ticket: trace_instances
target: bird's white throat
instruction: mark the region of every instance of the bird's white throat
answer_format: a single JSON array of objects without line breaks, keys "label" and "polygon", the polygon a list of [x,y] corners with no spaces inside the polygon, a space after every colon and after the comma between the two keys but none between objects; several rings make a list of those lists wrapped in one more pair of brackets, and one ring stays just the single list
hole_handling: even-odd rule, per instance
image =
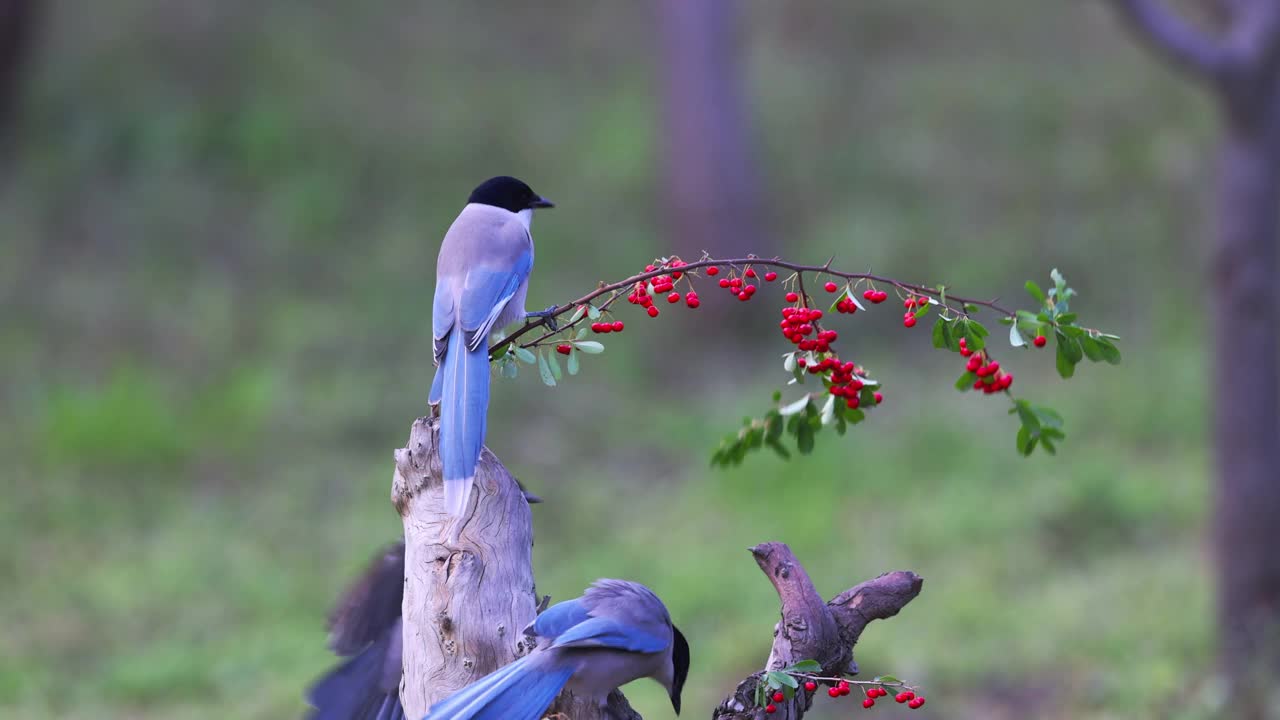
[{"label": "bird's white throat", "polygon": [[522,223],[523,223],[527,230],[530,230],[534,212],[534,208],[528,208],[520,210],[516,213]]}]

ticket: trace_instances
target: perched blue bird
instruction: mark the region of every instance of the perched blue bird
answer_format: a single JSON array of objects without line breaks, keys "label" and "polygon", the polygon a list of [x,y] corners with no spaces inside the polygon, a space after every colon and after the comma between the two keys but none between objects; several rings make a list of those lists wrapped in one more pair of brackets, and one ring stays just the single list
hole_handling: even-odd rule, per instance
[{"label": "perched blue bird", "polygon": [[307,701],[314,709],[306,715],[307,720],[405,720],[399,697],[399,687],[402,674],[402,640],[401,607],[404,583],[405,547],[402,540],[379,555],[361,577],[343,595],[330,617],[330,645],[337,654],[347,658],[318,681],[307,691]]},{"label": "perched blue bird", "polygon": [[527,184],[511,176],[498,176],[485,181],[472,192],[467,203],[444,237],[438,259],[433,308],[434,358],[437,368],[428,403],[440,406],[440,454],[442,459],[446,510],[453,516],[461,517],[467,509],[479,456],[484,443],[489,392],[488,340],[490,333],[520,319],[552,316],[555,307],[536,313],[525,313],[527,282],[534,260],[534,244],[529,230],[535,208],[554,208],[554,204],[533,191]]},{"label": "perched blue bird", "polygon": [[666,689],[678,716],[681,693],[689,670],[690,654],[686,639],[672,623],[665,605],[645,586],[629,581],[603,579],[595,582],[580,598],[559,603],[546,610],[523,632],[537,639],[537,647],[529,654],[479,680],[431,707],[425,720],[538,720],[563,688],[603,706],[609,693],[625,683],[650,676]]}]

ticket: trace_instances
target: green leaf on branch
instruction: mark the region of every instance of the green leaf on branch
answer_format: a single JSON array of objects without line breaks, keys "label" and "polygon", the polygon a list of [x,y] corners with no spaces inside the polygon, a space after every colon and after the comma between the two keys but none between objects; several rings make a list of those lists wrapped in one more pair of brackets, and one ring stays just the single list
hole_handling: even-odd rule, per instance
[{"label": "green leaf on branch", "polygon": [[1023,347],[1026,345],[1026,341],[1019,332],[1016,323],[1010,326],[1010,331],[1009,336],[1010,344],[1014,347]]},{"label": "green leaf on branch", "polygon": [[1017,434],[1016,439],[1018,451],[1024,456],[1029,456],[1033,452],[1038,441],[1038,436],[1034,435],[1026,426],[1021,426]]},{"label": "green leaf on branch", "polygon": [[779,413],[783,416],[794,416],[807,408],[810,402],[810,397],[806,394],[805,396],[779,409]]},{"label": "green leaf on branch", "polygon": [[769,671],[766,676],[770,687],[774,689],[779,689],[783,687],[794,689],[798,688],[798,681],[791,675],[783,671]]},{"label": "green leaf on branch", "polygon": [[500,366],[500,371],[502,376],[511,379],[517,378],[518,372],[518,364],[509,356],[505,356]]},{"label": "green leaf on branch", "polygon": [[1038,284],[1033,281],[1028,280],[1025,285],[1025,287],[1029,294],[1042,305],[1044,304],[1046,298],[1044,293]]},{"label": "green leaf on branch", "polygon": [[537,356],[539,375],[544,384],[548,386],[556,386],[556,381],[549,364],[545,352],[539,352]]},{"label": "green leaf on branch", "polygon": [[530,364],[535,364],[537,359],[534,353],[525,348],[516,346],[514,350],[515,357],[521,361]]},{"label": "green leaf on branch", "polygon": [[604,352],[604,347],[602,343],[595,341],[576,341],[571,344],[579,350],[588,354],[600,354]]},{"label": "green leaf on branch", "polygon": [[566,364],[567,370],[571,376],[579,374],[579,353],[573,352],[568,356]]},{"label": "green leaf on branch", "polygon": [[1103,354],[1101,346],[1099,342],[1086,334],[1081,336],[1078,340],[1085,356],[1092,362],[1098,362],[1103,360]]},{"label": "green leaf on branch", "polygon": [[559,381],[563,379],[562,371],[560,365],[557,355],[550,352],[547,353],[548,360],[552,374],[555,380]]},{"label": "green leaf on branch", "polygon": [[970,318],[964,318],[959,321],[961,324],[960,330],[966,341],[967,348],[975,352],[984,349],[985,345],[985,339],[989,334],[986,328],[980,323]]},{"label": "green leaf on branch", "polygon": [[978,377],[973,371],[966,371],[955,383],[955,388],[962,392],[972,389],[973,383],[977,381]]},{"label": "green leaf on branch", "polygon": [[1069,352],[1067,346],[1075,343],[1075,339],[1067,338],[1059,333],[1056,356],[1056,369],[1060,376],[1065,379],[1074,376],[1075,363],[1072,360]]},{"label": "green leaf on branch", "polygon": [[1121,360],[1121,355],[1119,350],[1111,341],[1108,336],[1100,334],[1095,340],[1098,345],[1102,359],[1109,364],[1116,365],[1120,364]]},{"label": "green leaf on branch", "polygon": [[797,448],[801,454],[810,454],[814,447],[814,438],[815,432],[813,428],[807,421],[800,422],[796,428],[797,444]]},{"label": "green leaf on branch", "polygon": [[781,672],[790,673],[803,673],[812,674],[821,671],[821,666],[816,660],[808,659],[793,664],[782,669]]},{"label": "green leaf on branch", "polygon": [[588,311],[588,315],[589,319],[594,320],[598,320],[601,315],[600,310],[593,305],[589,304],[587,305]]}]

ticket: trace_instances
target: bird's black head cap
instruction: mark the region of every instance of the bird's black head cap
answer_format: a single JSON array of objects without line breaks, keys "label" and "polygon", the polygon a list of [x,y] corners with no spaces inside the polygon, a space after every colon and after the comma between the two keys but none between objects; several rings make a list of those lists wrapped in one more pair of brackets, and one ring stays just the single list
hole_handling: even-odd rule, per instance
[{"label": "bird's black head cap", "polygon": [[676,714],[679,715],[681,707],[681,693],[686,681],[690,666],[690,647],[682,633],[673,625],[673,638],[672,659],[674,667],[674,674],[672,686],[670,692],[670,697]]},{"label": "bird's black head cap", "polygon": [[505,209],[512,212],[518,212],[526,209],[555,207],[553,203],[537,194],[525,182],[510,176],[496,176],[480,184],[471,194],[467,202],[488,205]]}]

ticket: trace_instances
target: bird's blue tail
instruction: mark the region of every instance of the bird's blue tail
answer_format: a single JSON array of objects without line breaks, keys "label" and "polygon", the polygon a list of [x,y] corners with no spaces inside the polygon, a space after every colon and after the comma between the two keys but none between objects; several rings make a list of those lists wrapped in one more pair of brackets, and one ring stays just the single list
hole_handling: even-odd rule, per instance
[{"label": "bird's blue tail", "polygon": [[447,351],[437,374],[442,375],[440,449],[443,470],[445,505],[449,515],[460,517],[464,514],[470,497],[478,460],[485,438],[490,379],[487,343],[481,342],[475,350],[469,350],[465,341],[466,333],[455,327],[449,338]]},{"label": "bird's blue tail", "polygon": [[537,656],[526,656],[484,677],[432,706],[424,720],[538,720],[566,684],[573,672],[571,668],[545,667],[546,662],[537,662]]}]

